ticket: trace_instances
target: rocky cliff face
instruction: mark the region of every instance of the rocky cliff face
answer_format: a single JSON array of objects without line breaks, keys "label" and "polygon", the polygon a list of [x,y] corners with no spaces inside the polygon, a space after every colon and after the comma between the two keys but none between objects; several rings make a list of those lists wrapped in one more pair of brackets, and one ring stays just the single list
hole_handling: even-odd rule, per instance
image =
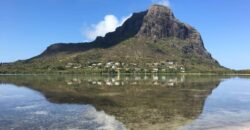
[{"label": "rocky cliff face", "polygon": [[151,37],[156,39],[168,37],[177,37],[182,39],[186,39],[188,36],[190,30],[191,32],[191,28],[177,21],[174,15],[170,9],[164,6],[157,5],[153,5],[148,11],[144,18],[143,19],[143,23],[137,35],[137,36],[142,37]]},{"label": "rocky cliff face", "polygon": [[205,48],[201,37],[199,32],[191,26],[181,22],[177,19],[175,17],[172,11],[168,8],[164,6],[158,5],[153,5],[148,11],[144,18],[143,19],[143,23],[139,31],[136,36],[141,37],[149,37],[156,40],[169,37],[175,37],[180,39],[189,41],[191,44],[187,46],[184,47],[182,51],[185,53],[189,53],[193,51],[195,51],[201,55],[203,55],[208,58],[212,58]]}]

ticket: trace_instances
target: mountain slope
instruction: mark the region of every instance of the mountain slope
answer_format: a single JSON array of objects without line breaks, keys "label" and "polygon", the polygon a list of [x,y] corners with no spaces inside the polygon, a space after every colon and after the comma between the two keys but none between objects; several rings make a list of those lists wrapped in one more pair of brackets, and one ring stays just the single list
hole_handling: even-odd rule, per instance
[{"label": "mountain slope", "polygon": [[145,72],[204,72],[226,71],[211,55],[205,48],[201,37],[198,31],[192,27],[177,20],[170,9],[164,6],[158,5],[153,5],[147,11],[135,13],[120,27],[119,27],[113,32],[106,34],[105,37],[97,37],[95,41],[87,43],[67,44],[64,43],[54,44],[50,46],[40,55],[25,61],[17,62],[12,69],[18,66],[23,71],[31,70],[41,72],[56,72],[54,71],[67,72],[71,71],[78,72],[83,72],[87,71],[96,72],[108,72],[113,71],[132,72],[136,71]]}]

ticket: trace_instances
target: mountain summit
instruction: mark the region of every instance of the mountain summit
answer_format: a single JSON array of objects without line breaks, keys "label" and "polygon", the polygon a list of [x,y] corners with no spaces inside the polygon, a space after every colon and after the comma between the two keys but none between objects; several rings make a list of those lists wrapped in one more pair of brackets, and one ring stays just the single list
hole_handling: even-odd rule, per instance
[{"label": "mountain summit", "polygon": [[55,70],[66,71],[74,68],[77,70],[100,70],[104,72],[111,70],[128,71],[158,71],[177,72],[175,71],[187,72],[185,71],[194,72],[202,72],[224,70],[224,69],[210,54],[205,48],[199,32],[189,25],[181,22],[177,19],[169,8],[161,5],[153,5],[147,10],[139,13],[135,13],[113,32],[108,33],[103,37],[98,37],[93,42],[83,43],[58,43],[50,46],[40,55],[30,59],[18,63],[35,69],[52,71]]},{"label": "mountain summit", "polygon": [[179,24],[175,24],[177,23],[176,17],[175,19],[174,15],[170,9],[164,6],[158,5],[154,5],[150,7],[150,8],[147,12],[145,16],[144,15],[143,23],[137,35],[139,36],[150,37],[157,39],[160,38],[169,37],[174,36],[182,38],[180,35],[182,35],[183,31],[185,31],[185,30],[178,32],[176,31],[179,31]]}]

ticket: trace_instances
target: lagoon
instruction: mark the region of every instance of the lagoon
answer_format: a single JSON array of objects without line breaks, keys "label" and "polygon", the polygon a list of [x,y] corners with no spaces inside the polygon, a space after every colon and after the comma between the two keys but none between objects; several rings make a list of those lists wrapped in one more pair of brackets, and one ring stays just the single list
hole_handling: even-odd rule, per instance
[{"label": "lagoon", "polygon": [[112,75],[107,76],[87,75],[0,75],[0,129],[58,129],[62,130],[77,129],[88,129],[93,130],[98,129],[102,130],[149,129],[170,129],[174,130],[178,129],[185,130],[224,129],[250,129],[250,78],[246,76],[244,77],[218,76],[212,75],[208,76],[194,75],[190,76],[186,75]]}]

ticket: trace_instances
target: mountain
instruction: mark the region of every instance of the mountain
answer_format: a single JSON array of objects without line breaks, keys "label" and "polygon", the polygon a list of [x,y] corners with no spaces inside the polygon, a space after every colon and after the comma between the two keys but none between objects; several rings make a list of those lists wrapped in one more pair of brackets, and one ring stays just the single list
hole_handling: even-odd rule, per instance
[{"label": "mountain", "polygon": [[113,32],[108,33],[103,37],[98,37],[93,42],[83,43],[59,43],[51,45],[40,55],[27,60],[17,62],[13,65],[7,67],[9,71],[10,69],[18,71],[16,68],[23,72],[32,70],[38,72],[54,72],[58,71],[63,72],[114,72],[112,71],[131,72],[137,71],[144,72],[215,72],[228,70],[218,63],[205,48],[200,33],[194,28],[187,24],[180,22],[169,8],[161,5],[153,5],[146,11],[135,13],[119,27]]}]

